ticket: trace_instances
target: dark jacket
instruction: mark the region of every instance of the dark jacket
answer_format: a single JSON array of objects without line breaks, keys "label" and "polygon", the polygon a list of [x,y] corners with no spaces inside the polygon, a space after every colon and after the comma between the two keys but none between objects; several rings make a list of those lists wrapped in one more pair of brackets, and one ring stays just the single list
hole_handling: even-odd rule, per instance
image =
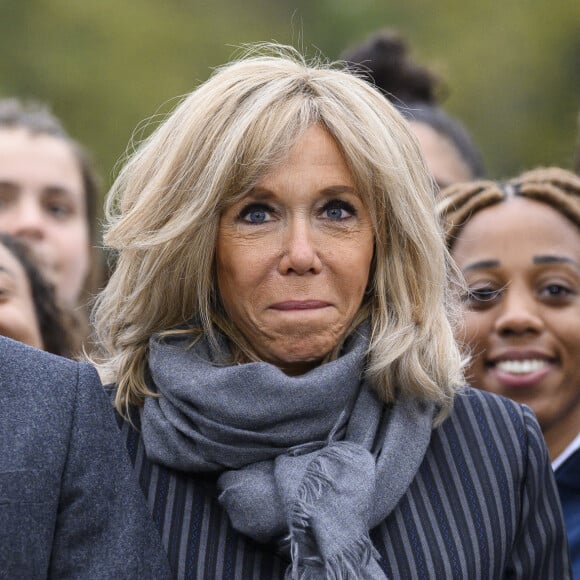
[{"label": "dark jacket", "polygon": [[0,336],[0,578],[21,579],[57,578],[62,579],[162,579],[170,577],[165,556],[116,428],[112,407],[92,366],[56,357]]},{"label": "dark jacket", "polygon": [[[388,579],[446,580],[450,579],[473,580],[567,580],[571,579],[567,542],[555,482],[543,436],[531,410],[510,400],[473,389],[466,389],[456,400],[453,412],[443,424],[434,430],[423,461],[406,493],[383,523],[371,531],[371,538],[381,557],[379,561]],[[227,515],[219,502],[215,475],[182,473],[154,463],[147,458],[139,430],[139,415],[134,413],[134,428],[127,422],[122,423],[122,429],[143,490],[163,539],[175,578],[195,580],[270,580],[283,577],[289,561],[277,553],[276,546],[260,544],[234,530]]]},{"label": "dark jacket", "polygon": [[580,449],[578,449],[556,470],[555,475],[559,493],[563,509],[571,555],[573,574],[574,580],[580,580]]}]

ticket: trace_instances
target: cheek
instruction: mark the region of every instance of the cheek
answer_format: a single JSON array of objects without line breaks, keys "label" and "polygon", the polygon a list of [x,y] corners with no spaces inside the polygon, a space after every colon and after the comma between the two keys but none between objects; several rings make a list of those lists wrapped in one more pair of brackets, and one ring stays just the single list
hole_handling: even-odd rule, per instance
[{"label": "cheek", "polygon": [[253,279],[258,277],[265,268],[272,267],[272,256],[281,242],[276,236],[270,235],[240,234],[234,226],[220,226],[216,244],[216,264],[218,279],[221,278],[223,282],[247,284]]},{"label": "cheek", "polygon": [[347,244],[333,248],[332,245],[326,255],[330,257],[330,262],[340,266],[337,270],[339,271],[339,276],[343,283],[343,290],[354,299],[361,298],[368,284],[374,250],[374,244],[372,235],[365,236],[355,244]]},{"label": "cheek", "polygon": [[232,287],[236,285],[241,272],[240,256],[234,247],[233,249],[231,244],[227,244],[219,243],[216,249],[216,269],[218,288],[221,294],[228,294]]},{"label": "cheek", "polygon": [[26,343],[32,346],[42,348],[40,336],[40,332],[32,303],[24,302],[16,304],[12,303],[0,306],[0,334]]},{"label": "cheek", "polygon": [[370,268],[370,264],[359,263],[353,265],[349,269],[345,269],[338,283],[339,283],[342,289],[342,294],[350,304],[351,308],[358,308],[362,302],[369,280]]},{"label": "cheek", "polygon": [[576,370],[576,374],[580,375],[580,323],[570,324],[570,322],[580,320],[580,318],[577,314],[576,316],[568,316],[566,320],[561,320],[559,325],[556,327],[553,326],[553,331],[557,338],[562,344],[566,352],[569,359]]},{"label": "cheek", "polygon": [[70,263],[74,265],[75,270],[83,279],[87,276],[90,269],[92,259],[91,258],[91,250],[89,246],[85,244],[83,251],[80,250],[71,255],[70,259]]},{"label": "cheek", "polygon": [[84,222],[66,227],[58,227],[58,224],[53,230],[53,242],[56,250],[60,255],[63,260],[77,268],[89,267],[91,259],[91,246],[89,233]]},{"label": "cheek", "polygon": [[260,266],[264,263],[256,253],[256,249],[245,244],[229,244],[218,244],[216,259],[216,272],[218,289],[222,303],[227,312],[231,314],[239,311],[251,303],[251,297],[259,283],[261,270]]},{"label": "cheek", "polygon": [[490,337],[493,323],[492,318],[489,314],[475,312],[468,310],[463,313],[458,332],[458,339],[464,342],[468,346],[477,347],[476,355],[480,356],[482,351]]}]

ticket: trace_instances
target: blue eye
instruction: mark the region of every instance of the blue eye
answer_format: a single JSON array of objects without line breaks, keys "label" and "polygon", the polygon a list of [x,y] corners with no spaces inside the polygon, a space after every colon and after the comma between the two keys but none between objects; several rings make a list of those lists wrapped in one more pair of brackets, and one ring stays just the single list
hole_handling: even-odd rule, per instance
[{"label": "blue eye", "polygon": [[246,222],[253,224],[260,224],[269,221],[271,211],[269,207],[265,205],[261,204],[250,204],[241,210],[239,218]]},{"label": "blue eye", "polygon": [[256,209],[258,210],[253,210],[247,214],[247,220],[253,223],[260,223],[265,221],[267,216],[265,211],[261,209]]},{"label": "blue eye", "polygon": [[322,210],[322,215],[327,219],[334,221],[340,221],[356,215],[356,209],[349,203],[342,200],[332,200],[325,204]]},{"label": "blue eye", "polygon": [[335,219],[337,220],[342,219],[347,216],[344,216],[345,212],[343,209],[337,208],[332,208],[328,210],[327,209],[326,214],[329,219]]}]

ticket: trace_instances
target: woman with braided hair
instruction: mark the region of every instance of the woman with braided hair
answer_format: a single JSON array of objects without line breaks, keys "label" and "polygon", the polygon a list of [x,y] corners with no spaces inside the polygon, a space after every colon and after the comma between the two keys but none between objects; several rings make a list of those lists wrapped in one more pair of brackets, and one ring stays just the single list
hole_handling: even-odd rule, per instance
[{"label": "woman with braided hair", "polygon": [[473,386],[529,405],[536,414],[546,440],[560,493],[568,532],[575,577],[580,577],[580,177],[557,167],[529,171],[505,183],[478,181],[454,185],[441,192],[439,209],[445,223],[447,245],[466,279],[462,338],[472,353],[468,377]]}]

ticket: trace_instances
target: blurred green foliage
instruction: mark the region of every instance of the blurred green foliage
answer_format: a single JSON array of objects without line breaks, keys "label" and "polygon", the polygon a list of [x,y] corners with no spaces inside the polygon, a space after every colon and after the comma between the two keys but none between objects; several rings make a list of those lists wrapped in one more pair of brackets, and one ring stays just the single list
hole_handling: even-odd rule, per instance
[{"label": "blurred green foliage", "polygon": [[314,56],[319,52],[334,60],[345,47],[363,40],[378,27],[396,28],[409,40],[415,60],[431,67],[447,81],[449,96],[443,106],[465,123],[483,152],[490,177],[506,177],[532,166],[554,164],[570,168],[577,129],[577,116],[580,109],[580,2],[576,0],[505,0],[501,2],[471,2],[467,0],[409,0],[398,2],[379,0],[127,0],[0,0],[0,96],[14,95],[47,101],[72,134],[91,149],[107,185],[113,180],[116,162],[121,158],[136,127],[143,127],[142,121],[168,112],[179,98],[209,76],[212,68],[230,59],[240,44],[272,40],[291,44]]}]

